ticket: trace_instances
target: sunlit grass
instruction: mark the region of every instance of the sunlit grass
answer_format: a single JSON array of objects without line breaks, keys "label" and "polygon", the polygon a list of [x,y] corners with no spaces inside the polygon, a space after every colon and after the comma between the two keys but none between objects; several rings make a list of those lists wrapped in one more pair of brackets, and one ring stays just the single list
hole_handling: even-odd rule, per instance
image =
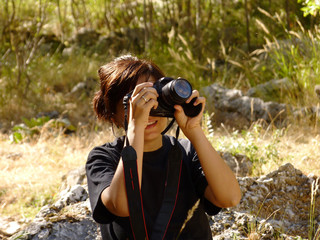
[{"label": "sunlit grass", "polygon": [[216,130],[210,136],[213,145],[220,151],[227,151],[233,154],[244,154],[253,162],[253,175],[258,176],[269,173],[285,163],[292,163],[297,168],[304,172],[306,175],[311,174],[320,175],[320,163],[318,160],[320,157],[320,137],[319,133],[308,127],[300,128],[297,126],[291,126],[287,128],[279,129],[267,130],[259,125],[260,124],[254,125],[248,130],[236,131],[229,130],[225,127],[222,127]]},{"label": "sunlit grass", "polygon": [[55,137],[49,136],[48,133],[44,133],[37,139],[27,141],[17,144],[11,142],[8,135],[1,134],[0,147],[0,154],[1,158],[0,165],[0,215],[6,215],[19,218],[33,218],[43,205],[53,202],[55,197],[59,192],[62,177],[69,171],[85,164],[88,153],[95,146],[110,141],[113,137],[111,132],[107,127],[99,132],[84,132],[68,136],[61,134]]}]

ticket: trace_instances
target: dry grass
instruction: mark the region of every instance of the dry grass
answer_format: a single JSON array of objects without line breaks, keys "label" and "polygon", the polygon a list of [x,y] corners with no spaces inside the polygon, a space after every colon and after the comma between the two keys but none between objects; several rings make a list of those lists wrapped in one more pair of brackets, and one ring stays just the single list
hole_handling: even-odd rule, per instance
[{"label": "dry grass", "polygon": [[[36,140],[32,141],[28,141],[18,144],[11,143],[8,135],[0,134],[0,215],[5,216],[10,216],[20,220],[33,218],[43,205],[53,202],[61,184],[61,178],[69,171],[85,164],[88,153],[95,146],[110,141],[114,138],[112,132],[108,127],[97,131],[90,129],[78,130],[77,134],[70,135],[56,134],[53,138],[52,133],[44,133]],[[314,174],[320,176],[320,137],[319,132],[312,131],[304,129],[291,127],[282,132],[282,134],[276,134],[277,141],[275,141],[275,130],[267,132],[262,129],[258,132],[251,130],[255,138],[255,144],[260,148],[259,154],[264,154],[263,151],[264,146],[272,146],[278,153],[278,160],[266,161],[259,170],[262,175],[276,169],[285,162],[290,162],[297,168],[301,170],[306,174]],[[237,139],[229,137],[225,130],[216,130],[213,136],[213,145],[216,145],[218,140],[223,137],[232,142],[241,141],[240,134]]]},{"label": "dry grass", "polygon": [[107,128],[98,132],[78,131],[82,133],[68,136],[59,133],[56,137],[49,137],[47,133],[43,133],[39,139],[18,144],[11,143],[7,135],[0,135],[0,198],[0,215],[11,216],[14,218],[25,219],[32,218],[44,204],[52,202],[59,191],[61,183],[62,176],[71,170],[85,164],[88,153],[95,146],[111,140],[113,137],[111,132]]},{"label": "dry grass", "polygon": [[[305,129],[301,128],[293,127],[287,129],[283,136],[279,136],[278,141],[275,145],[280,158],[282,160],[277,163],[267,162],[262,170],[264,174],[269,172],[273,170],[284,163],[290,162],[297,168],[301,170],[306,175],[312,174],[320,176],[320,133],[308,128]],[[273,137],[268,136],[264,141],[267,141]]]},{"label": "dry grass", "polygon": [[264,159],[263,162],[256,164],[259,168],[254,170],[253,175],[263,175],[275,170],[285,163],[291,163],[295,168],[299,169],[306,175],[312,174],[320,176],[320,130],[312,127],[302,126],[293,126],[293,125],[283,129],[266,129],[253,127],[244,133],[235,133],[224,128],[219,129],[214,132],[214,138],[212,138],[213,145],[217,146],[217,150],[226,151],[237,152],[260,159]]}]

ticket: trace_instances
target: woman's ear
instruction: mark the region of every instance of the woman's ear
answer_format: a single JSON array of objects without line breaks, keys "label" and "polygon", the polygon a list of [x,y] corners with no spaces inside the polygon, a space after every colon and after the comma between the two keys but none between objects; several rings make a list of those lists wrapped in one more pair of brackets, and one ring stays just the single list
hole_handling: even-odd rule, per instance
[{"label": "woman's ear", "polygon": [[114,115],[112,112],[112,117],[111,115],[110,120],[111,124],[115,124],[117,128],[118,126],[118,125],[114,117]]},{"label": "woman's ear", "polygon": [[119,122],[119,119],[117,121],[118,116],[116,114],[112,113],[112,116],[109,118],[111,123],[117,127],[118,129],[122,127],[123,127],[121,122]]}]

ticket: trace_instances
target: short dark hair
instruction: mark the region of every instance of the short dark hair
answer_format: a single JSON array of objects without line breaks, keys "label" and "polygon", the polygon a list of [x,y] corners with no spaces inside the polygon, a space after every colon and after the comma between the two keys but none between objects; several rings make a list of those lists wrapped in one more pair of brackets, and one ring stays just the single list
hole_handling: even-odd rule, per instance
[{"label": "short dark hair", "polygon": [[116,112],[116,107],[119,101],[122,101],[123,97],[135,87],[139,78],[145,75],[147,80],[149,77],[153,77],[157,80],[164,76],[164,74],[158,66],[151,61],[144,59],[140,59],[134,56],[130,55],[123,55],[104,65],[99,68],[98,73],[100,81],[100,89],[95,95],[93,99],[93,107],[96,114],[99,119],[111,122],[111,118]]}]

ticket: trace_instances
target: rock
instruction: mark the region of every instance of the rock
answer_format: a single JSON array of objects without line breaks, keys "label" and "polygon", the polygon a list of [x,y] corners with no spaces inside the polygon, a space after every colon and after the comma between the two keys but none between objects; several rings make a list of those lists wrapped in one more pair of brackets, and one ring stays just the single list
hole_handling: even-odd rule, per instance
[{"label": "rock", "polygon": [[31,224],[30,224],[24,229],[11,237],[10,240],[22,239],[29,240],[50,239],[48,240],[62,239],[71,240],[80,239],[97,240],[101,239],[101,235],[97,223],[95,223],[91,216],[91,210],[86,186],[77,185],[72,188],[63,191],[59,200],[52,205],[48,205],[42,208]]},{"label": "rock", "polygon": [[320,111],[320,107],[318,106],[310,106],[312,107],[307,107],[297,108],[293,109],[292,113],[295,118],[299,120],[301,120],[308,119],[308,120],[313,122],[315,121],[319,121]]},{"label": "rock", "polygon": [[76,51],[76,48],[73,44],[71,47],[67,47],[62,50],[62,56],[66,58],[71,57],[74,52]]},{"label": "rock", "polygon": [[1,235],[6,236],[10,236],[18,232],[21,228],[21,224],[16,221],[13,220],[9,218],[0,218],[0,240],[1,238],[2,240]]},{"label": "rock", "polygon": [[247,91],[246,95],[250,97],[254,97],[259,98],[265,101],[268,101],[281,102],[281,98],[286,95],[291,94],[294,90],[295,88],[293,83],[287,78],[282,78],[284,79],[275,79],[262,84],[258,84],[257,86],[251,88]]},{"label": "rock", "polygon": [[[238,178],[243,196],[239,205],[233,208],[223,210],[217,215],[212,217],[211,227],[212,231],[215,235],[213,239],[249,239],[263,239],[297,239],[297,236],[308,239],[310,205],[311,195],[311,184],[317,179],[313,176],[307,177],[300,170],[296,169],[290,164],[285,164],[275,171],[263,176],[254,178],[244,177]],[[314,222],[315,228],[320,230],[320,208],[316,207],[320,205],[320,190],[318,189],[317,193],[314,197],[315,201],[315,211],[313,214],[315,218]]]},{"label": "rock", "polygon": [[59,209],[59,210],[66,206],[70,205],[70,204],[79,202],[80,201],[84,201],[88,198],[88,194],[86,190],[80,185],[75,185],[71,187],[64,190],[60,193],[60,199],[53,205],[55,209]]},{"label": "rock", "polygon": [[[228,89],[217,84],[213,84],[202,89],[201,90],[201,94],[205,96],[207,99],[206,109],[211,117],[210,119],[212,127],[218,127],[222,124],[231,128],[240,129],[250,127],[253,122],[259,121],[265,125],[269,125],[271,124],[277,127],[281,127],[286,126],[289,118],[299,121],[300,120],[307,120],[312,123],[319,120],[320,112],[320,108],[318,105],[306,107],[295,107],[288,104],[283,104],[273,101],[265,101],[260,98],[254,97],[250,97],[257,95],[252,93],[259,90],[252,90],[248,92],[248,96],[243,94],[240,90]],[[281,86],[281,84],[285,85],[287,90],[290,91],[290,83],[285,79],[280,80],[274,80],[267,84]],[[320,92],[320,85],[316,85],[315,90],[316,92]],[[266,87],[264,85],[260,85],[257,89]]]},{"label": "rock", "polygon": [[86,175],[85,168],[86,167],[82,166],[76,169],[70,170],[67,174],[62,177],[62,184],[61,189],[65,190],[64,189],[73,187],[75,185],[79,185],[86,184]]},{"label": "rock", "polygon": [[87,77],[84,81],[78,83],[72,88],[70,92],[66,94],[66,97],[70,97],[72,101],[72,99],[80,99],[87,98],[91,96],[94,89],[98,81],[97,80],[97,79],[91,77]]},{"label": "rock", "polygon": [[263,219],[256,218],[255,216],[244,213],[239,212],[231,211],[227,209],[223,209],[218,215],[212,217],[212,221],[211,228],[213,235],[213,240],[228,239],[255,239],[259,240],[263,239],[267,240],[276,239],[280,239],[276,237],[281,236],[281,239],[287,239],[285,240],[293,239],[282,233],[274,229],[274,227]]},{"label": "rock", "polygon": [[100,34],[93,29],[82,27],[84,28],[80,28],[72,41],[78,46],[76,47],[85,48],[90,47],[94,45],[98,41]]},{"label": "rock", "polygon": [[207,111],[210,113],[214,113],[211,120],[216,126],[220,126],[222,123],[233,128],[239,129],[250,126],[252,122],[261,120],[268,124],[272,123],[279,126],[285,124],[285,120],[287,115],[287,107],[285,104],[281,104],[274,102],[264,102],[262,99],[245,96],[243,94],[240,90],[229,89],[222,87],[217,84],[213,84],[206,87],[201,90],[203,94],[207,99]]},{"label": "rock", "polygon": [[[279,169],[264,176],[253,178],[244,177],[238,179],[242,192],[242,199],[239,205],[232,209],[235,211],[250,214],[259,218],[264,219],[274,227],[278,232],[282,231],[291,235],[298,235],[302,237],[307,237],[308,230],[311,198],[311,184],[315,179],[311,179],[304,175],[300,170],[296,169],[289,163],[280,167]],[[314,217],[315,215],[315,225],[320,224],[320,208],[315,208]],[[320,206],[320,191],[319,189],[315,198],[315,206]]]},{"label": "rock", "polygon": [[247,176],[252,174],[252,167],[253,167],[252,163],[247,156],[239,154],[238,154],[234,156],[231,153],[227,152],[219,152],[220,156],[224,159],[230,168],[232,169],[236,176],[243,176],[241,177]]},{"label": "rock", "polygon": [[38,51],[43,55],[49,54],[53,54],[59,51],[60,52],[64,49],[65,45],[61,41],[55,34],[51,33],[43,33],[40,38],[41,40],[40,45]]},{"label": "rock", "polygon": [[36,118],[45,117],[49,117],[51,119],[57,119],[60,115],[61,114],[57,111],[56,110],[52,111],[46,112],[41,112],[36,115]]}]

